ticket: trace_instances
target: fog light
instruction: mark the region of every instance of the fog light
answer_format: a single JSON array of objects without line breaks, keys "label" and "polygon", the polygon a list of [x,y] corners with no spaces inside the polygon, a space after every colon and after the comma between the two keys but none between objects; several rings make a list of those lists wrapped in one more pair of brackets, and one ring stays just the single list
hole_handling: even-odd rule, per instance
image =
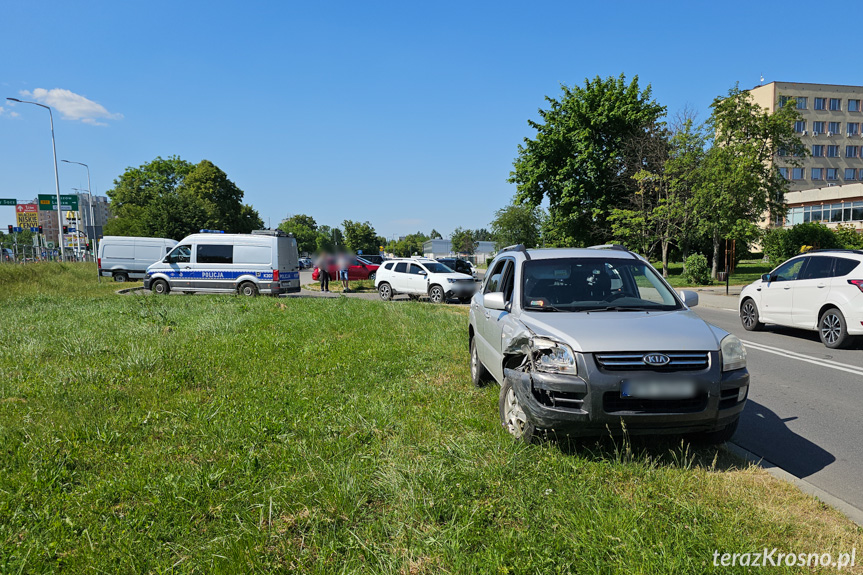
[{"label": "fog light", "polygon": [[748,389],[748,386],[743,386],[741,387],[740,387],[738,392],[737,401],[738,403],[743,401],[746,397]]}]

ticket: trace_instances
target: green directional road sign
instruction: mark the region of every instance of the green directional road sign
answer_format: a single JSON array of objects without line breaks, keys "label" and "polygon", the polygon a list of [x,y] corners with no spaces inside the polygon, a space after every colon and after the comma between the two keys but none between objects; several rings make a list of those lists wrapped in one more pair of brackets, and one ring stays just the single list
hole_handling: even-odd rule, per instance
[{"label": "green directional road sign", "polygon": [[[57,210],[56,195],[46,194],[39,194],[38,199],[39,211]],[[61,207],[61,211],[78,211],[79,208],[78,195],[60,195]]]},{"label": "green directional road sign", "polygon": [[0,206],[13,206],[17,205],[17,200],[15,199],[4,199],[0,198]]}]

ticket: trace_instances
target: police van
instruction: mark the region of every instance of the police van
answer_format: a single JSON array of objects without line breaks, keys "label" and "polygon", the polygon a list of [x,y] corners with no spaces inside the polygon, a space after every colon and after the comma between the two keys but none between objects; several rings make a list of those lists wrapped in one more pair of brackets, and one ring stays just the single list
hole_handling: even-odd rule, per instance
[{"label": "police van", "polygon": [[296,239],[278,230],[258,230],[248,234],[228,234],[218,231],[201,230],[199,234],[193,234],[185,238],[161,260],[148,267],[143,286],[157,294],[166,294],[172,291],[185,292],[236,293],[248,296],[263,294],[276,295],[300,291],[298,256]]}]

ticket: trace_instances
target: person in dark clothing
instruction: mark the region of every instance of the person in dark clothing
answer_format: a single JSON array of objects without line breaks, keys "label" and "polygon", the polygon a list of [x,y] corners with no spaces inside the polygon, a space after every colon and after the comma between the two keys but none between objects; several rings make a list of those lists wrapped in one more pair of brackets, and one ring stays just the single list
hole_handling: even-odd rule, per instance
[{"label": "person in dark clothing", "polygon": [[328,271],[329,267],[329,262],[326,256],[322,256],[318,259],[317,266],[319,271],[319,275],[320,287],[321,292],[329,293],[329,284],[330,276]]}]

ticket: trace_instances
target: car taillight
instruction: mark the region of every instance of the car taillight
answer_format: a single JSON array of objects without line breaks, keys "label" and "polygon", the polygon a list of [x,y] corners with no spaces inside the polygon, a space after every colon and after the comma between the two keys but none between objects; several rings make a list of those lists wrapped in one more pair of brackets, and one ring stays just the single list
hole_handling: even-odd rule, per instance
[{"label": "car taillight", "polygon": [[274,282],[278,282],[279,280],[279,270],[277,269],[273,269],[273,280]]},{"label": "car taillight", "polygon": [[101,268],[101,258],[97,258],[97,267],[100,268]]},{"label": "car taillight", "polygon": [[847,280],[849,284],[854,285],[862,292],[863,292],[863,280],[858,280],[854,279],[856,280]]}]

